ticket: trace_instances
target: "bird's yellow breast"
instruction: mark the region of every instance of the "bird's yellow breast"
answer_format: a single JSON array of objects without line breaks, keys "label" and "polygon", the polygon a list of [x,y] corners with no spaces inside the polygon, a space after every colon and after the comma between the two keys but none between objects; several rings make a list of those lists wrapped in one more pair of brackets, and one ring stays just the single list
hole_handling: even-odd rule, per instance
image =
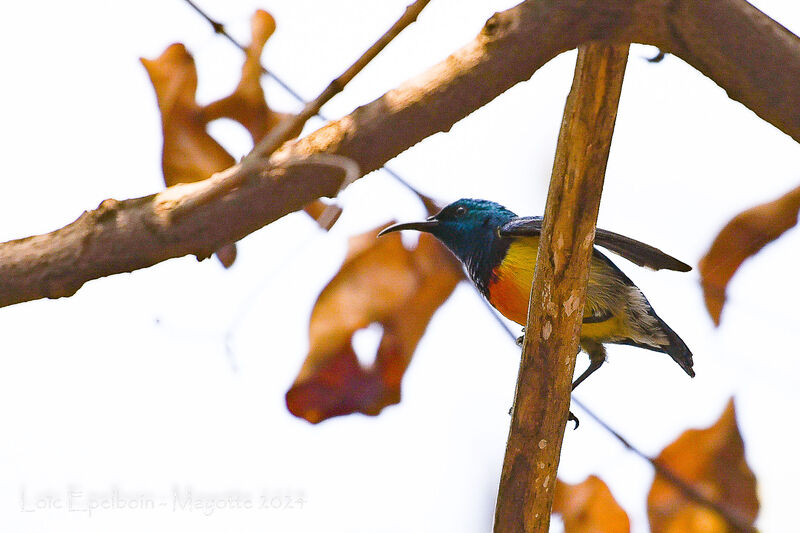
[{"label": "bird's yellow breast", "polygon": [[524,325],[527,319],[528,303],[538,252],[539,237],[527,237],[514,240],[510,246],[505,257],[494,269],[488,285],[489,301],[502,315],[515,322]]},{"label": "bird's yellow breast", "polygon": [[[488,284],[489,301],[502,315],[515,322],[525,326],[527,319],[528,305],[538,251],[539,237],[524,237],[515,239],[510,245],[506,255],[499,265],[494,268],[492,276]],[[607,292],[599,286],[605,284],[608,289],[608,282],[604,278],[606,265],[593,258],[590,268],[590,276],[583,316],[584,320],[581,331],[581,337],[591,339],[608,339],[624,336],[627,329],[622,309],[614,309],[614,313],[606,320],[590,321],[594,311],[599,305],[597,294]]]}]

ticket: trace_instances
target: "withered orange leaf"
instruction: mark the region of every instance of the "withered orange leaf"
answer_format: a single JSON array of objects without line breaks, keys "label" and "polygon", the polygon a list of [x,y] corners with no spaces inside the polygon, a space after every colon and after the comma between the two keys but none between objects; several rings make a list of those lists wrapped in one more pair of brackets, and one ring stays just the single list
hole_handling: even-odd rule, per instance
[{"label": "withered orange leaf", "polygon": [[[237,121],[247,129],[255,143],[262,139],[273,127],[288,115],[275,112],[268,107],[260,81],[261,72],[260,57],[266,42],[275,30],[275,21],[267,11],[257,10],[251,19],[252,41],[246,50],[246,55],[239,84],[231,95],[201,107],[195,99],[198,80],[194,59],[182,44],[172,44],[157,58],[152,60],[141,58],[153,84],[161,114],[163,136],[162,167],[166,186],[200,181],[233,165],[235,160],[206,130],[211,121],[224,117]],[[306,211],[316,219],[322,218],[321,226],[328,230],[338,216],[338,207],[312,201]],[[228,244],[218,250],[217,256],[226,267],[231,265],[236,256],[235,244]]]},{"label": "withered orange leaf", "polygon": [[234,158],[211,137],[206,128],[211,121],[224,117],[237,121],[247,129],[255,143],[287,115],[272,111],[266,103],[260,80],[261,71],[260,56],[267,40],[275,31],[275,22],[271,15],[258,9],[251,19],[252,33],[252,42],[247,48],[240,81],[233,94],[202,107],[196,102],[197,74],[193,58],[182,44],[173,44],[156,60],[141,59],[149,74],[155,90],[161,113],[164,141],[162,162],[166,185],[199,181],[234,164]]},{"label": "withered orange leaf", "polygon": [[561,515],[564,525],[565,533],[630,533],[630,521],[627,514],[616,501],[605,483],[599,478],[593,475],[579,484],[572,485],[557,479],[554,496],[553,513]]},{"label": "withered orange leaf", "polygon": [[[293,414],[314,423],[336,416],[358,412],[376,416],[385,406],[399,402],[401,381],[413,353],[433,314],[449,296],[463,276],[461,268],[450,253],[432,236],[422,234],[416,248],[410,251],[404,247],[399,234],[392,233],[377,239],[377,233],[386,226],[350,239],[348,254],[340,270],[320,294],[312,312],[309,331],[310,343],[309,352],[297,378],[286,396],[287,406]],[[365,367],[360,364],[352,345],[353,334],[375,322],[383,327],[383,333],[373,365]]]},{"label": "withered orange leaf", "polygon": [[[231,95],[211,103],[203,108],[204,118],[208,122],[221,118],[229,118],[240,123],[248,130],[255,145],[280,122],[292,115],[274,111],[267,105],[261,82],[262,68],[260,60],[264,46],[276,29],[275,19],[265,11],[257,9],[251,20],[251,43],[245,50],[245,60],[243,64],[239,83]],[[329,230],[341,214],[341,208],[334,204],[329,205],[317,199],[305,206],[304,211],[319,223],[323,229]],[[293,132],[293,136],[299,135],[301,128]]]},{"label": "withered orange leaf", "polygon": [[251,43],[245,50],[245,60],[243,64],[239,83],[232,94],[209,104],[204,108],[205,118],[208,122],[221,118],[229,118],[238,122],[247,129],[256,144],[274,127],[289,114],[275,112],[267,105],[261,82],[262,69],[260,59],[265,44],[275,30],[275,21],[270,14],[262,10],[257,10],[251,20]]},{"label": "withered orange leaf", "polygon": [[[207,121],[203,114],[203,110],[196,102],[195,96],[198,80],[193,58],[182,44],[172,44],[155,60],[140,58],[149,75],[155,90],[161,115],[163,137],[162,168],[166,185],[199,181],[235,164],[234,158],[215,140],[206,131]],[[227,269],[233,264],[236,256],[236,244],[227,242],[215,254]]]},{"label": "withered orange leaf", "polygon": [[[736,422],[734,402],[732,398],[718,421],[712,427],[702,430],[687,430],[674,442],[665,448],[656,460],[711,501],[717,502],[731,515],[744,524],[752,525],[758,513],[759,506],[756,490],[756,478],[746,462],[743,442]],[[648,496],[647,505],[650,524],[652,533],[690,533],[694,532],[713,533],[737,531],[725,518],[715,511],[692,500],[677,487],[657,473]]]},{"label": "withered orange leaf", "polygon": [[163,135],[162,166],[165,183],[169,186],[179,183],[195,182],[205,179],[214,173],[225,169],[233,165],[235,160],[222,146],[207,133],[206,128],[207,122],[202,109],[197,103],[195,97],[198,79],[193,58],[182,44],[172,44],[155,60],[141,59],[149,75],[155,90],[161,115]]},{"label": "withered orange leaf", "polygon": [[718,234],[707,253],[699,262],[699,268],[706,306],[715,324],[719,325],[721,312],[725,302],[727,285],[743,261],[756,253],[767,244],[778,238],[784,232],[797,224],[798,212],[800,208],[800,186],[776,200],[749,209],[734,217]]}]

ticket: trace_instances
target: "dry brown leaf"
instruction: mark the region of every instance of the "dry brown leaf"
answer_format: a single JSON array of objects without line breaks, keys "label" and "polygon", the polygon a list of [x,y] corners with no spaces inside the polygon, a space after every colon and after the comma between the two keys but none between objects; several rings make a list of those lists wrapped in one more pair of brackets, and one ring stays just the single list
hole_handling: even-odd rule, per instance
[{"label": "dry brown leaf", "polygon": [[[376,416],[385,406],[399,402],[401,381],[417,344],[434,312],[444,303],[463,276],[461,268],[451,254],[432,236],[423,233],[415,250],[408,250],[403,246],[399,232],[376,238],[382,227],[350,239],[348,254],[340,270],[320,294],[312,312],[309,335],[310,345],[309,352],[297,378],[286,396],[287,406],[292,413],[315,424],[331,417],[358,412]],[[383,327],[383,334],[373,365],[362,367],[352,347],[353,334],[375,322]]]},{"label": "dry brown leaf", "polygon": [[800,208],[800,186],[774,201],[757,206],[740,213],[723,228],[715,239],[706,255],[699,261],[699,269],[707,309],[715,324],[719,325],[721,312],[725,301],[727,284],[744,260],[755,254],[767,244],[778,238],[784,232],[797,224],[798,212]]},{"label": "dry brown leaf", "polygon": [[[265,44],[275,31],[276,25],[273,17],[265,11],[257,9],[251,20],[251,42],[245,51],[245,61],[242,67],[240,82],[234,92],[229,96],[208,104],[203,110],[207,122],[222,118],[229,118],[240,123],[248,130],[255,145],[281,121],[292,116],[287,113],[274,112],[267,104],[261,83],[262,69],[260,59]],[[329,230],[341,214],[341,208],[334,204],[327,204],[319,199],[305,206],[304,211],[319,223],[323,229]],[[302,127],[291,133],[293,137],[300,134]]]},{"label": "dry brown leaf", "polygon": [[211,121],[221,118],[229,118],[240,123],[248,130],[254,143],[260,141],[269,130],[288,115],[272,111],[266,103],[260,80],[261,71],[260,58],[264,45],[275,29],[275,22],[270,14],[260,9],[252,16],[252,42],[247,48],[240,81],[233,94],[202,107],[196,102],[197,76],[194,60],[182,44],[173,44],[156,60],[141,59],[149,74],[156,93],[162,117],[162,127],[164,135],[163,164],[165,183],[169,186],[174,184],[200,181],[235,164],[235,159],[209,135],[206,128]]},{"label": "dry brown leaf", "polygon": [[[207,131],[208,123],[219,118],[229,118],[242,124],[249,132],[254,144],[261,140],[272,128],[289,115],[271,110],[267,104],[260,81],[261,73],[260,57],[266,42],[275,30],[275,21],[267,11],[257,10],[251,19],[252,41],[245,51],[246,55],[239,84],[232,94],[202,107],[196,102],[197,74],[193,58],[182,44],[173,44],[154,60],[141,58],[155,90],[162,119],[163,144],[162,167],[166,186],[200,181],[233,165],[236,161]],[[324,229],[329,229],[341,210],[336,206],[329,207],[320,200],[307,205],[306,211],[317,220]],[[218,258],[228,268],[236,257],[235,244],[228,244],[217,251]]]},{"label": "dry brown leaf", "polygon": [[564,523],[565,533],[626,533],[630,531],[630,519],[614,498],[606,484],[599,478],[592,475],[580,484],[572,485],[557,479],[552,513],[560,514]]},{"label": "dry brown leaf", "polygon": [[204,107],[205,120],[209,122],[221,118],[227,118],[237,121],[247,129],[254,143],[258,142],[283,119],[289,117],[289,114],[276,112],[270,109],[266,102],[261,82],[262,73],[260,59],[264,45],[275,30],[275,21],[270,14],[262,10],[257,10],[251,20],[252,36],[250,45],[245,49],[245,60],[242,68],[240,81],[235,90],[231,95],[211,103]]},{"label": "dry brown leaf", "polygon": [[[734,402],[732,398],[718,421],[708,429],[686,431],[678,439],[663,450],[656,461],[687,482],[707,498],[724,506],[730,514],[739,517],[742,522],[752,525],[758,513],[759,505],[757,497],[755,476],[747,464],[744,453],[744,444],[736,423]],[[678,488],[657,474],[648,496],[647,506],[652,533],[718,533],[735,531],[720,514],[687,498]]]},{"label": "dry brown leaf", "polygon": [[197,75],[193,58],[182,44],[172,44],[155,60],[141,59],[149,75],[155,89],[162,120],[163,139],[162,164],[165,183],[169,186],[179,183],[195,182],[205,179],[214,173],[229,167],[235,163],[234,158],[206,132],[207,121],[202,108],[196,103]]}]

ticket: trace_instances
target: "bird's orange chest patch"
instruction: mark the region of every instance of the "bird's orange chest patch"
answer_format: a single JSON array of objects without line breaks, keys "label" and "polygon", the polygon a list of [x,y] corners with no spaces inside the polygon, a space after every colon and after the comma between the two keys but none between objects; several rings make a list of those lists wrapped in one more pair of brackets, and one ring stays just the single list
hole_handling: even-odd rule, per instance
[{"label": "bird's orange chest patch", "polygon": [[518,238],[510,245],[505,257],[493,270],[488,284],[489,300],[491,304],[507,318],[522,325],[526,324],[529,299],[538,250],[538,237]]}]

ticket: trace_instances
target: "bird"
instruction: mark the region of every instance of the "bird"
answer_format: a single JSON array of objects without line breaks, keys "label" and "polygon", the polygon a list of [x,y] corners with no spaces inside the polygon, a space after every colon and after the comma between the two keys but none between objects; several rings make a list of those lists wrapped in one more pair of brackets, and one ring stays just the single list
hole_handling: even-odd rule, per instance
[{"label": "bird", "polygon": [[[487,200],[463,198],[446,206],[425,221],[401,223],[390,226],[380,232],[379,236],[398,231],[411,230],[430,233],[445,245],[460,261],[478,290],[503,316],[523,326],[526,324],[528,307],[543,219],[537,216],[520,217],[500,204]],[[595,247],[592,252],[579,346],[589,357],[589,367],[572,383],[573,390],[603,365],[607,356],[605,344],[624,344],[667,354],[691,377],[695,376],[692,353],[684,342],[657,314],[640,289],[607,257]],[[686,272],[691,270],[690,266],[654,247],[622,235],[597,228],[594,243],[638,265],[656,270],[665,269]]]}]

